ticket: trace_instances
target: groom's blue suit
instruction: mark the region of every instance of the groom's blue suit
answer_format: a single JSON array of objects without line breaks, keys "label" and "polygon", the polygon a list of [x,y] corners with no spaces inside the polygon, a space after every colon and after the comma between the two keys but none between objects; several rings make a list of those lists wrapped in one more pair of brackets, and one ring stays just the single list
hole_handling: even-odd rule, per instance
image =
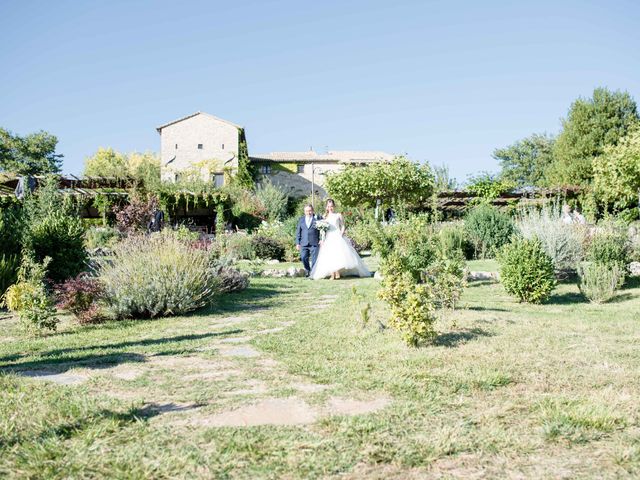
[{"label": "groom's blue suit", "polygon": [[317,259],[320,239],[320,233],[315,226],[315,221],[323,218],[315,215],[312,218],[309,226],[307,226],[307,220],[306,216],[302,216],[299,220],[296,231],[296,244],[300,246],[300,254],[302,263],[307,274],[311,271]]}]

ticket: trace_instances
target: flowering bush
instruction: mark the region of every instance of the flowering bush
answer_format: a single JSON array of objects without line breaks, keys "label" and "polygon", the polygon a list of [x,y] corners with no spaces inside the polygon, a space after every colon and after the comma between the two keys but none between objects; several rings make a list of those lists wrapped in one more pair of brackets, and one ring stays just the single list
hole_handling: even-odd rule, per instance
[{"label": "flowering bush", "polygon": [[117,318],[152,318],[186,313],[212,303],[218,291],[218,282],[216,273],[210,264],[208,252],[191,248],[169,232],[160,232],[147,237],[132,236],[115,245],[113,258],[101,260],[99,278],[104,287],[105,300],[111,314]]}]

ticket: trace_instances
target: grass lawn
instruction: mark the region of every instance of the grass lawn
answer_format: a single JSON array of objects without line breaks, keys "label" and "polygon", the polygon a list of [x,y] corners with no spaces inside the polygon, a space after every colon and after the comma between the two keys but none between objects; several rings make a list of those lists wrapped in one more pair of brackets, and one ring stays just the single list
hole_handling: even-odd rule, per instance
[{"label": "grass lawn", "polygon": [[[595,306],[584,302],[574,285],[560,285],[549,303],[542,306],[520,305],[507,296],[499,284],[478,282],[466,288],[462,308],[441,320],[436,345],[417,349],[406,348],[395,332],[378,328],[388,312],[374,297],[379,284],[372,278],[314,282],[304,279],[255,278],[246,292],[225,297],[212,311],[168,319],[78,327],[66,321],[58,333],[42,338],[22,339],[12,318],[0,319],[0,476],[8,478],[611,478],[638,478],[640,471],[640,288],[637,281],[610,304]],[[298,425],[220,426],[236,408],[268,404],[301,406]],[[359,317],[360,301],[352,295],[352,286],[371,303],[373,319],[363,326]],[[357,414],[358,406],[371,407],[368,413]],[[302,418],[306,412],[316,412],[312,420]]]}]

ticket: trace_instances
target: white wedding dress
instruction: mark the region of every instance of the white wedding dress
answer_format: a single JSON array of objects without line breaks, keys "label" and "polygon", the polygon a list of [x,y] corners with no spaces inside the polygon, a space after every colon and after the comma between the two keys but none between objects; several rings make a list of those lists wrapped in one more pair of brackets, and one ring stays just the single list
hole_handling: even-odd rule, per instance
[{"label": "white wedding dress", "polygon": [[323,243],[320,247],[317,260],[310,274],[311,279],[318,280],[328,277],[334,272],[339,271],[341,275],[350,276],[369,277],[371,274],[358,254],[352,246],[348,239],[344,238],[341,232],[343,221],[341,214],[331,213],[325,219],[330,225],[329,229],[326,233]]}]

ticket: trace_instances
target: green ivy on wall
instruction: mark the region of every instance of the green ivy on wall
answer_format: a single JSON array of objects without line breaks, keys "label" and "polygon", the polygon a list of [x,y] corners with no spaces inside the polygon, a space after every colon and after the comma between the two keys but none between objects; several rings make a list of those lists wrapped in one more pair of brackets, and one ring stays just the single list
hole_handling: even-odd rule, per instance
[{"label": "green ivy on wall", "polygon": [[238,169],[235,178],[237,184],[246,188],[252,188],[254,184],[254,179],[255,173],[249,159],[248,148],[244,129],[240,128],[238,137],[239,141],[238,148]]},{"label": "green ivy on wall", "polygon": [[295,163],[273,163],[272,166],[272,170],[281,171],[285,171],[291,173],[297,173],[297,164]]}]

